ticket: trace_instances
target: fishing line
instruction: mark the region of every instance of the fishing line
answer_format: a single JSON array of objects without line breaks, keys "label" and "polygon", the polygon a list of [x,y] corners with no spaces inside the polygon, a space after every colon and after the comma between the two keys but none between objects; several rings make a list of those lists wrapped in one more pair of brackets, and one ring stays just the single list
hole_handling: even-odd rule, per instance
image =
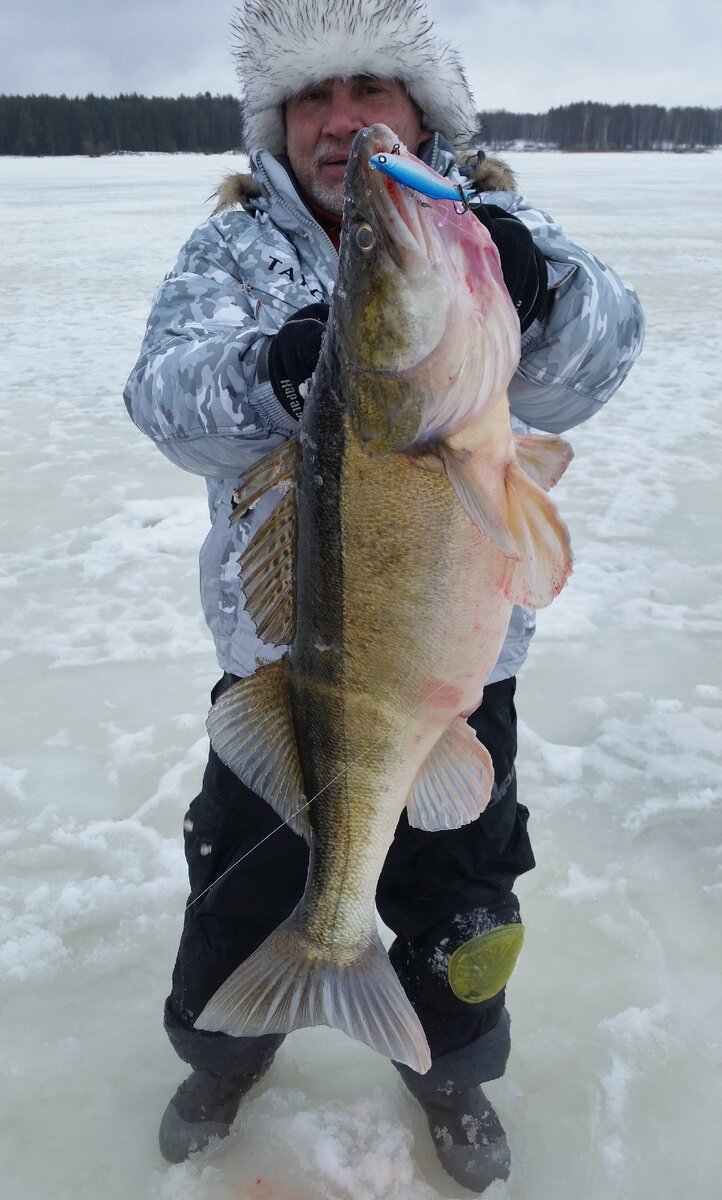
[{"label": "fishing line", "polygon": [[361,754],[358,758],[349,764],[303,805],[296,810],[285,820],[268,834],[261,839],[244,854],[186,906],[185,912],[209,891],[215,885],[270,838],[277,833],[301,812],[307,808],[326,790],[341,778],[355,765],[384,740],[382,736]]},{"label": "fishing line", "polygon": [[[185,913],[218,883],[275,834],[290,823],[298,814],[306,809],[324,792],[341,778],[348,773],[351,768],[370,754],[385,739],[383,734],[379,739],[364,750],[357,758],[347,765],[321,789],[303,805],[296,810],[285,820],[261,839],[215,879],[200,893],[185,906]],[[436,693],[448,685],[443,681],[429,695],[425,697],[424,702],[431,700]]]}]

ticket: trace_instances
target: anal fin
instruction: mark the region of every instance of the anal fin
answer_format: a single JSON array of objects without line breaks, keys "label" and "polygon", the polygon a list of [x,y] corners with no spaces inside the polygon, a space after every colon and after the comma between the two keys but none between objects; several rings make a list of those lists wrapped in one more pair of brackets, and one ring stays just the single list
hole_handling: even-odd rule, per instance
[{"label": "anal fin", "polygon": [[490,755],[463,716],[454,720],[435,745],[417,774],[407,804],[409,823],[414,827],[429,831],[456,828],[477,818],[487,805],[494,781],[494,773]]},{"label": "anal fin", "polygon": [[223,762],[250,788],[263,798],[297,834],[310,841],[310,823],[296,741],[284,683],[284,666],[282,660],[260,668],[255,674],[232,685],[214,704],[207,720],[207,726],[213,748]]}]

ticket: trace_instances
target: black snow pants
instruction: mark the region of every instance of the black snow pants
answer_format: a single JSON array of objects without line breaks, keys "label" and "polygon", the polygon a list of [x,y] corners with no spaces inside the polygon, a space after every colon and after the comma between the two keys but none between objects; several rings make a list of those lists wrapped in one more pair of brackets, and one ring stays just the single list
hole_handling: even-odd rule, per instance
[{"label": "black snow pants", "polygon": [[[496,775],[490,805],[475,822],[452,831],[424,832],[410,827],[404,811],[377,886],[377,907],[383,921],[396,935],[389,956],[426,1032],[433,1059],[457,1063],[466,1082],[482,1082],[503,1075],[509,1051],[509,1022],[504,1005],[504,989],[476,1003],[461,998],[450,982],[447,966],[454,952],[493,930],[520,924],[519,904],[512,890],[517,877],[535,866],[527,831],[528,810],[517,803],[515,767],[516,742],[515,679],[487,686],[481,707],[468,719],[491,755]],[[283,1037],[237,1038],[193,1029],[193,1023],[213,993],[293,910],[304,891],[308,860],[308,845],[280,821],[273,809],[236,778],[211,750],[200,793],[192,802],[183,824],[191,890],[170,993],[165,1006],[165,1028],[178,1055],[195,1069],[224,1074],[251,1065],[260,1040],[272,1051]],[[212,691],[213,702],[236,680],[227,673]]]}]

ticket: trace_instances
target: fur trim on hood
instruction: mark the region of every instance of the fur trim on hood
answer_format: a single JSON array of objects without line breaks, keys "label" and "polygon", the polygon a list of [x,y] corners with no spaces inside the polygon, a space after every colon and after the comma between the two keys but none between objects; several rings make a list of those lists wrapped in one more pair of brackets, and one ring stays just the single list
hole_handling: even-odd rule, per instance
[{"label": "fur trim on hood", "polygon": [[422,111],[425,127],[443,132],[457,148],[469,143],[477,129],[476,107],[457,51],[438,37],[423,0],[246,0],[236,12],[232,26],[236,38],[234,57],[242,92],[245,151],[264,148],[276,155],[286,150],[282,104],[310,84],[330,78],[366,74],[399,80]]},{"label": "fur trim on hood", "polygon": [[245,210],[251,207],[250,202],[262,195],[262,190],[250,174],[232,173],[227,175],[211,198],[217,198],[217,204],[210,216],[215,216],[239,203]]},{"label": "fur trim on hood", "polygon": [[516,178],[510,166],[502,159],[488,156],[482,152],[471,151],[457,155],[458,164],[467,168],[469,179],[480,192],[497,191],[517,192],[517,183]]}]

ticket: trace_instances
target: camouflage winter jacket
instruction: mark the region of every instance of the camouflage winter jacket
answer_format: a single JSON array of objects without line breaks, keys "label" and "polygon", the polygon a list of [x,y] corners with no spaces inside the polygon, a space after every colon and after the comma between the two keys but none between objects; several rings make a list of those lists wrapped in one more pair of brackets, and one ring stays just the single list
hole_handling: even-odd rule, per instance
[{"label": "camouflage winter jacket", "polygon": [[[222,203],[210,219],[193,232],[155,296],[140,356],[124,392],[130,416],[172,462],[207,479],[211,527],[200,553],[201,598],[222,669],[241,676],[254,672],[258,659],[276,659],[282,650],[261,643],[245,607],[238,562],[243,548],[276,500],[265,496],[245,521],[229,526],[231,496],[249,465],[298,432],[298,425],[276,400],[265,369],[269,340],[293,312],[313,302],[330,300],[339,259],[332,243],[301,201],[282,163],[263,150],[251,158],[252,176],[234,176],[222,191]],[[533,428],[556,433],[571,428],[596,412],[620,386],[641,348],[643,317],[637,296],[611,269],[570,241],[552,219],[516,192],[509,168],[493,162],[474,178],[483,201],[503,207],[525,221],[546,260],[553,301],[544,322],[537,321],[523,334],[521,362],[509,390],[512,415]],[[534,615],[516,608],[491,682],[514,674],[523,663],[534,628]],[[423,157],[444,174],[457,171],[451,150],[437,134]]]}]

